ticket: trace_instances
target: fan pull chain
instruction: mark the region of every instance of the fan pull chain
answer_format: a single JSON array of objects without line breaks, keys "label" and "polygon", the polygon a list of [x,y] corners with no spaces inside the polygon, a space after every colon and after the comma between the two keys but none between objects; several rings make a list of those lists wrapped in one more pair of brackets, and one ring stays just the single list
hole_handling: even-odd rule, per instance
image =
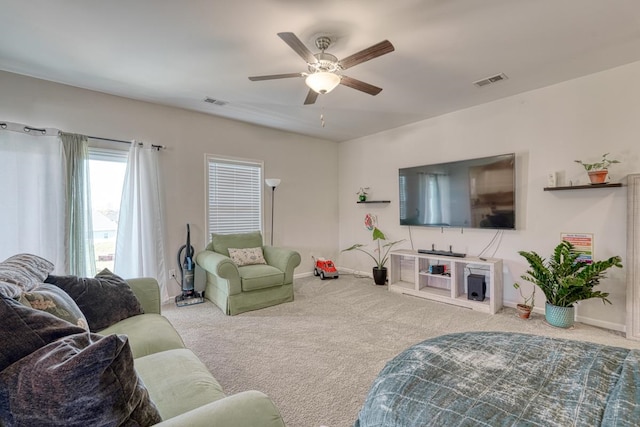
[{"label": "fan pull chain", "polygon": [[324,117],[323,108],[322,108],[320,116],[320,120],[321,126],[322,127],[324,128],[325,126],[325,122]]}]

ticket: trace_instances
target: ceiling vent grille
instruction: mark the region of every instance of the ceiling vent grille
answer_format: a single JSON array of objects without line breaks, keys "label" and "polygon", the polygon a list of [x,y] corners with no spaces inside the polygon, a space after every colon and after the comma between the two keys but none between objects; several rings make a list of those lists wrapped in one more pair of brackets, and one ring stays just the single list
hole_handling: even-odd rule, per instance
[{"label": "ceiling vent grille", "polygon": [[216,99],[210,97],[206,97],[204,100],[205,103],[208,103],[219,106],[223,106],[227,104],[228,102]]},{"label": "ceiling vent grille", "polygon": [[495,83],[508,79],[508,77],[503,73],[501,73],[496,75],[479,80],[473,83],[474,85],[478,87],[482,87]]}]

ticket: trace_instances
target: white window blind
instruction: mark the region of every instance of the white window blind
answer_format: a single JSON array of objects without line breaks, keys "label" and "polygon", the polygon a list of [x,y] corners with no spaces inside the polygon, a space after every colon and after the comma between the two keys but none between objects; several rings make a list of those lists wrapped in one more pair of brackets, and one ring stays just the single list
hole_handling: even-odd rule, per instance
[{"label": "white window blind", "polygon": [[262,163],[258,162],[227,159],[207,155],[207,213],[208,233],[218,233],[223,234],[262,231]]}]

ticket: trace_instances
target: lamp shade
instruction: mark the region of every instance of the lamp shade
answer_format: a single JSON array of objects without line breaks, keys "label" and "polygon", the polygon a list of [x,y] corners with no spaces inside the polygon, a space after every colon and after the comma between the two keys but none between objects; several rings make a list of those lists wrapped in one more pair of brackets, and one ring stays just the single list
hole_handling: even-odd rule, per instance
[{"label": "lamp shade", "polygon": [[305,80],[306,85],[314,91],[320,94],[324,94],[331,91],[339,84],[341,79],[339,75],[329,72],[317,72],[307,76]]},{"label": "lamp shade", "polygon": [[272,178],[264,179],[267,186],[274,188],[278,186],[280,184],[281,180],[282,179]]}]

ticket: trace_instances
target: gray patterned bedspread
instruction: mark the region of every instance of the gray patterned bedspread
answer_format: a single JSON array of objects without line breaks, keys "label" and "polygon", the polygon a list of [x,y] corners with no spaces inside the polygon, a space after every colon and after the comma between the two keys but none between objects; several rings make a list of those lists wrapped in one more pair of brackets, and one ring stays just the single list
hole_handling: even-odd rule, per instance
[{"label": "gray patterned bedspread", "polygon": [[412,346],[387,363],[372,386],[354,427],[401,426],[490,426],[640,426],[640,351],[583,342],[511,333],[487,332],[476,332],[440,336]]}]

